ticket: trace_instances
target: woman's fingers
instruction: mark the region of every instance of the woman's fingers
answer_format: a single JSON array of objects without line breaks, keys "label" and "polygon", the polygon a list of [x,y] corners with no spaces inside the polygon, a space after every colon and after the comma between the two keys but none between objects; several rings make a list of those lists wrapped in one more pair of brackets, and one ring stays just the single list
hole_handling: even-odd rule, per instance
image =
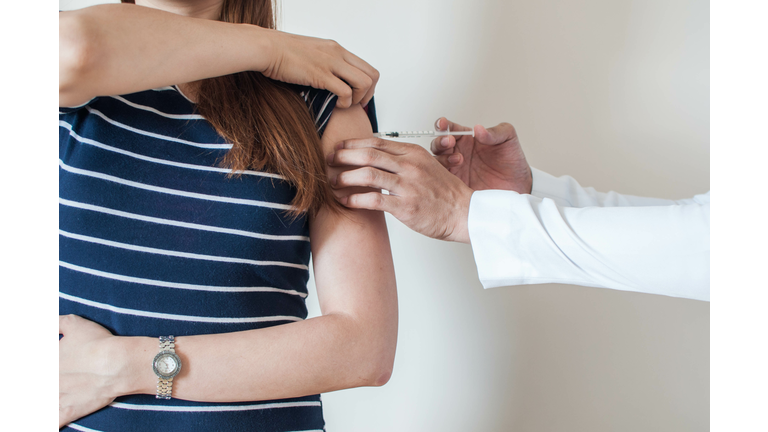
[{"label": "woman's fingers", "polygon": [[352,104],[353,89],[346,83],[334,75],[327,77],[327,81],[320,83],[319,87],[324,88],[333,93],[338,97],[336,106],[340,108],[349,108]]},{"label": "woman's fingers", "polygon": [[[367,94],[369,89],[373,83],[372,78],[358,68],[348,63],[344,62],[333,69],[334,73],[350,87],[352,93],[349,101],[344,100],[344,108],[361,102]],[[337,102],[337,106],[341,107],[342,99],[341,96]]]},{"label": "woman's fingers", "polygon": [[64,335],[72,331],[74,327],[78,325],[78,320],[82,320],[82,318],[76,315],[71,314],[69,315],[59,315],[59,334]]},{"label": "woman's fingers", "polygon": [[268,33],[273,44],[272,55],[265,68],[258,70],[268,77],[277,80],[290,83],[309,86],[330,91],[338,96],[337,107],[346,108],[357,103],[367,104],[373,95],[380,73],[366,62],[350,52],[335,41],[291,34],[275,30]]},{"label": "woman's fingers", "polygon": [[375,68],[354,54],[347,51],[347,54],[344,59],[352,66],[358,69],[369,77],[371,81],[364,96],[359,102],[364,106],[366,106],[374,95],[376,86],[380,77],[380,73]]}]

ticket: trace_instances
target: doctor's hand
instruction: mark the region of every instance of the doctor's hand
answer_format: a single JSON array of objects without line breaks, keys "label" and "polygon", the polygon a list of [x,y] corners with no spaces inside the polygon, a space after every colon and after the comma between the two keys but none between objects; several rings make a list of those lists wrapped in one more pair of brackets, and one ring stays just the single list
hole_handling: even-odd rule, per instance
[{"label": "doctor's hand", "polygon": [[[532,180],[531,170],[526,160],[514,127],[508,123],[503,123],[488,129],[478,125],[474,127],[475,136],[445,136],[435,138],[431,144],[431,149],[441,164],[460,179],[473,190],[484,190],[491,189],[510,190],[525,194],[531,194]],[[437,131],[468,131],[473,129],[450,122],[442,116],[434,123]]]},{"label": "doctor's hand", "polygon": [[467,224],[470,199],[473,191],[456,176],[447,171],[428,151],[417,145],[374,138],[343,141],[338,144],[334,153],[330,154],[327,161],[330,166],[354,166],[359,168],[343,172],[329,179],[333,188],[338,189],[354,186],[360,186],[387,190],[389,194],[377,192],[356,193],[339,198],[340,203],[350,208],[387,211],[414,231],[435,239],[469,243]]}]

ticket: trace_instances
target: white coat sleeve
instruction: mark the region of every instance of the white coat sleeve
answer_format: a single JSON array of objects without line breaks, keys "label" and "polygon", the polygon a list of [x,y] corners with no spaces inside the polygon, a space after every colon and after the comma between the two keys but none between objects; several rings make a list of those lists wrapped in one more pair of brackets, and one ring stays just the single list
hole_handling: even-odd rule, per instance
[{"label": "white coat sleeve", "polygon": [[480,280],[485,288],[513,285],[545,283],[562,283],[624,290],[709,301],[709,192],[690,199],[677,201],[597,192],[590,188],[583,188],[570,177],[557,178],[533,169],[533,195],[523,195],[510,191],[490,190],[473,192],[470,204],[468,228]]}]

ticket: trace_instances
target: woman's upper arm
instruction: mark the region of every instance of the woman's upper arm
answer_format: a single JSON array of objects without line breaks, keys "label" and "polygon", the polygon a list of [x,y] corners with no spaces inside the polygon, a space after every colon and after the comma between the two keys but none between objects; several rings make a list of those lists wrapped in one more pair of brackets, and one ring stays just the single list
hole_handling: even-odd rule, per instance
[{"label": "woman's upper arm", "polygon": [[[323,315],[334,314],[346,316],[354,320],[364,334],[364,339],[371,339],[372,345],[365,348],[376,351],[376,355],[384,360],[393,361],[397,335],[397,300],[394,270],[387,230],[383,213],[364,210],[346,210],[335,212],[323,208],[310,223],[310,233],[314,272],[320,306]],[[369,120],[359,104],[347,109],[335,109],[322,138],[324,154],[332,153],[336,143],[345,139],[369,137],[372,133]]]}]

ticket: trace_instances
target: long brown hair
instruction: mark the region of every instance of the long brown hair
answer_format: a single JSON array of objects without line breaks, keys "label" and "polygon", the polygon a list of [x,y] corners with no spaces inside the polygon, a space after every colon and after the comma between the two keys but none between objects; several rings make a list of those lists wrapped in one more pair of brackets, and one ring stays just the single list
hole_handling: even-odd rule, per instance
[{"label": "long brown hair", "polygon": [[[233,170],[233,175],[242,170],[268,170],[284,177],[297,191],[292,203],[294,209],[288,213],[295,218],[307,210],[312,215],[325,205],[335,211],[341,208],[335,199],[326,178],[324,158],[318,134],[308,107],[293,88],[287,85],[270,79],[257,72],[249,71],[202,80],[196,83],[197,111],[211,123],[217,132],[234,145],[221,163]],[[223,0],[219,21],[249,24],[271,29],[276,28],[273,0]],[[124,3],[134,3],[134,0],[120,0]]]}]

